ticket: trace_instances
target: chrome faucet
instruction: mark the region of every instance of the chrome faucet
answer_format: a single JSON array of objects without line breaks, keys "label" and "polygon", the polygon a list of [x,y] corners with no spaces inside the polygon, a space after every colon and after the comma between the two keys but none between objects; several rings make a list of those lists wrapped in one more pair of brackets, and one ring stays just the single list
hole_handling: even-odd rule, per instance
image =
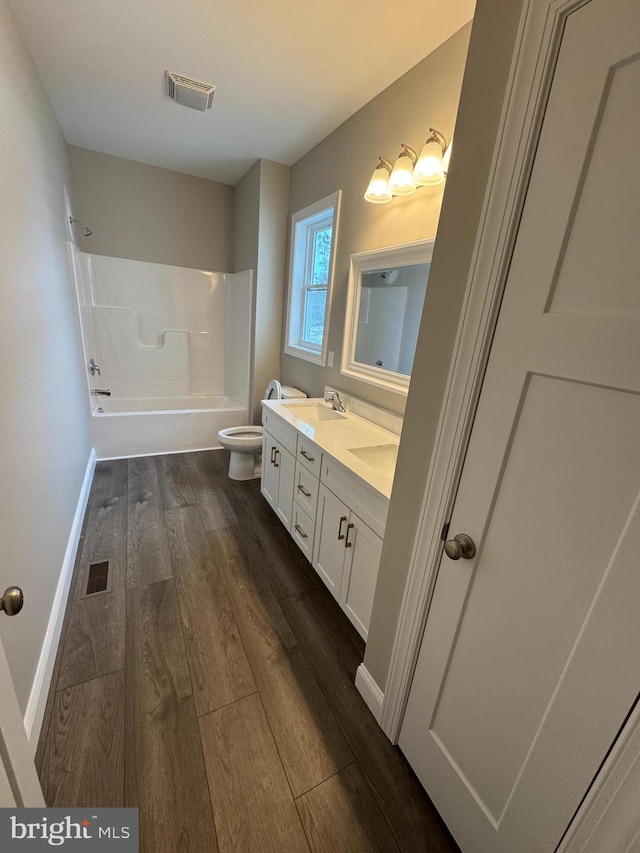
[{"label": "chrome faucet", "polygon": [[101,389],[92,389],[90,393],[95,396],[111,396],[111,392],[110,389],[103,390]]},{"label": "chrome faucet", "polygon": [[343,405],[339,395],[338,391],[333,390],[326,393],[324,398],[325,402],[330,402],[334,411],[343,412],[347,411]]},{"label": "chrome faucet", "polygon": [[96,376],[96,372],[99,376],[101,372],[99,366],[95,362],[93,358],[91,358],[88,365],[88,369],[91,376]]}]

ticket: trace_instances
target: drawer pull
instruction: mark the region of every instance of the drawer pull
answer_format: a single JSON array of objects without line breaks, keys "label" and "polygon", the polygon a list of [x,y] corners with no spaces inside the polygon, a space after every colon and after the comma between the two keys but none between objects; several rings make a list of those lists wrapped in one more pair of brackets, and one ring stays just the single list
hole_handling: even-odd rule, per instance
[{"label": "drawer pull", "polygon": [[308,461],[312,463],[316,460],[314,457],[308,455],[304,449],[301,449],[300,454]]},{"label": "drawer pull", "polygon": [[346,533],[345,548],[349,548],[352,547],[353,542],[349,542],[349,532],[352,528],[353,530],[354,525],[353,523],[349,523],[346,529]]},{"label": "drawer pull", "polygon": [[275,452],[274,457],[275,455],[274,464],[275,468],[279,467],[279,463],[275,460],[277,460],[277,457],[280,452],[278,448],[274,448]]},{"label": "drawer pull", "polygon": [[299,535],[304,539],[308,538],[307,534],[303,531],[301,527],[296,523],[294,526]]},{"label": "drawer pull", "polygon": [[271,464],[275,464],[274,453],[275,455],[276,448],[274,444],[271,448]]},{"label": "drawer pull", "polygon": [[307,498],[311,497],[311,492],[306,491],[303,485],[302,484],[298,484],[297,488],[299,492],[300,492]]},{"label": "drawer pull", "polygon": [[342,532],[342,526],[345,521],[347,521],[347,516],[341,516],[339,521],[338,540],[342,540],[346,537],[345,536]]}]

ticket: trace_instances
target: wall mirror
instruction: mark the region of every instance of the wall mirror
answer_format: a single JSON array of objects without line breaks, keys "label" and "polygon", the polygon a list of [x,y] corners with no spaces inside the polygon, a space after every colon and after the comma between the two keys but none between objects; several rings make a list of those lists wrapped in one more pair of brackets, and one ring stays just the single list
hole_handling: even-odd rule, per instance
[{"label": "wall mirror", "polygon": [[407,395],[425,296],[435,237],[425,240],[359,253],[351,256],[341,373],[398,393]]}]

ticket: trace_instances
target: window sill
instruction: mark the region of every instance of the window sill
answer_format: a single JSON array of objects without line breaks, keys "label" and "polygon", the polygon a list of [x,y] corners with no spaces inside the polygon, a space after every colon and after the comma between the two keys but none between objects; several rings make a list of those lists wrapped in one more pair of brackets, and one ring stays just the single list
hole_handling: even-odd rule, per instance
[{"label": "window sill", "polygon": [[326,353],[324,349],[320,352],[315,351],[292,345],[286,345],[284,349],[284,353],[321,366],[325,366],[326,362]]}]

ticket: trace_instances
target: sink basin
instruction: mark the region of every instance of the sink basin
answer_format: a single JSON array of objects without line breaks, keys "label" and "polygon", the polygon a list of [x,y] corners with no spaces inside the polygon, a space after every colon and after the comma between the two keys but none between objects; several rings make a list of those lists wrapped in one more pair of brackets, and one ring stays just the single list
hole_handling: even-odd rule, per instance
[{"label": "sink basin", "polygon": [[368,465],[381,473],[392,475],[395,469],[398,451],[398,446],[394,443],[374,446],[349,448],[349,452]]},{"label": "sink basin", "polygon": [[332,421],[345,419],[345,415],[335,411],[328,407],[316,404],[309,405],[290,403],[282,403],[283,407],[287,408],[294,416],[305,422]]}]

